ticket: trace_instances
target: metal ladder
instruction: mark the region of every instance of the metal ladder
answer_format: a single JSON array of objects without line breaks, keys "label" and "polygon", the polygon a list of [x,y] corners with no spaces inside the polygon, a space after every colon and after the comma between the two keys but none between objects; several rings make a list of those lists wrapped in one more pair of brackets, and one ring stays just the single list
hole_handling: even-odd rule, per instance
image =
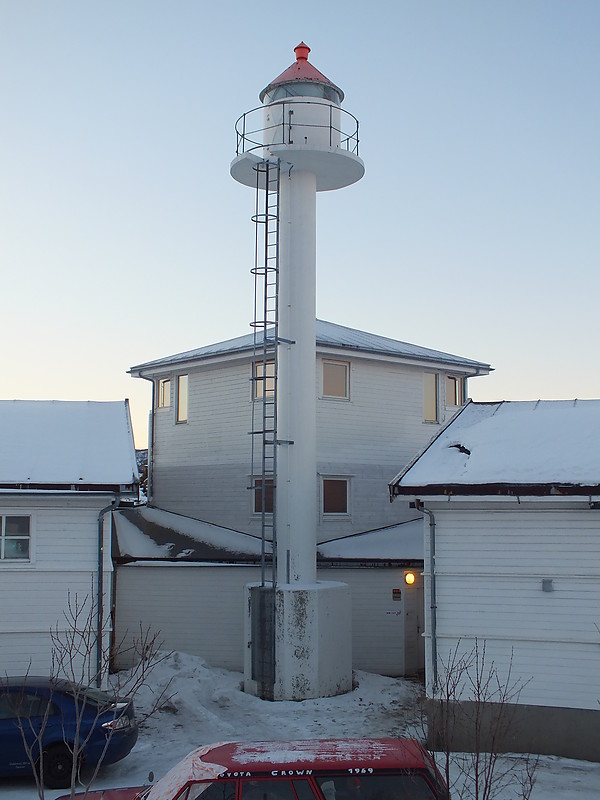
[{"label": "metal ladder", "polygon": [[[260,504],[261,522],[261,584],[276,586],[276,509],[278,342],[279,239],[280,161],[265,159],[256,164],[256,189],[255,212],[251,219],[255,225],[255,244],[254,265],[251,271],[254,281],[253,358],[252,377],[251,486],[254,504]],[[267,578],[266,545],[269,540],[272,544],[271,577]]]}]

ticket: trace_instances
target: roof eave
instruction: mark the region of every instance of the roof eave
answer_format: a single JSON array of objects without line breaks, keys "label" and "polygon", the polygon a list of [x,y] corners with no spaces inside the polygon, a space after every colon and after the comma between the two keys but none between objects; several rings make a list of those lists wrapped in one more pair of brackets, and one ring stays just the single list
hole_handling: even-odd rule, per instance
[{"label": "roof eave", "polygon": [[[488,375],[493,369],[489,364],[466,361],[462,362],[431,356],[417,356],[390,351],[384,351],[361,347],[355,345],[337,344],[316,340],[316,349],[322,353],[333,355],[337,354],[361,356],[374,359],[390,361],[415,366],[421,366],[425,365],[453,370],[469,377]],[[178,359],[164,359],[133,366],[127,371],[133,378],[146,378],[169,373],[176,369],[200,366],[207,363],[223,363],[252,355],[255,348],[251,345],[230,350],[226,352],[192,355]]]},{"label": "roof eave", "polygon": [[600,484],[566,484],[562,482],[534,483],[489,483],[467,484],[452,484],[402,485],[398,482],[390,484],[390,491],[392,496],[437,496],[445,497],[456,496],[488,496],[535,497],[566,497],[571,496],[582,497],[597,496],[600,492]]}]

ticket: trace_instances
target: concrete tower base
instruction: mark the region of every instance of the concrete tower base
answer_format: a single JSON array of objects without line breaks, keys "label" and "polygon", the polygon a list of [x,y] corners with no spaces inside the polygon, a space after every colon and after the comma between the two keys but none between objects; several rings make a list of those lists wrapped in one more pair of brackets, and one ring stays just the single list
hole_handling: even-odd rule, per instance
[{"label": "concrete tower base", "polygon": [[259,604],[255,601],[257,585],[246,586],[246,643],[244,670],[244,691],[267,699],[278,700],[302,700],[337,695],[349,691],[352,685],[351,599],[349,585],[336,582],[318,582],[313,584],[285,584],[277,586],[273,597],[272,589],[260,589],[258,593],[269,592],[274,604],[274,659],[274,679],[271,683],[260,679],[253,649],[264,650],[264,642],[259,641],[261,624],[257,617]]}]

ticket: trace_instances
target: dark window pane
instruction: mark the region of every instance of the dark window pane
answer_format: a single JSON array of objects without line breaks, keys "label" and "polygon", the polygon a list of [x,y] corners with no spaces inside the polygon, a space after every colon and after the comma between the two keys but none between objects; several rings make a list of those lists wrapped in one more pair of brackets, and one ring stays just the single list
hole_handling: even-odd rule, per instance
[{"label": "dark window pane", "polygon": [[336,776],[318,777],[317,781],[326,800],[430,800],[436,796],[427,782],[423,774],[398,774],[382,776],[374,775]]},{"label": "dark window pane", "polygon": [[29,559],[29,539],[18,539],[6,538],[4,545],[4,558],[17,560],[20,559]]},{"label": "dark window pane", "polygon": [[[261,513],[263,509],[262,506],[263,493],[262,484],[262,479],[257,478],[254,482],[254,509],[255,513]],[[273,513],[273,480],[268,478],[265,482],[264,492],[265,508],[265,513]]]},{"label": "dark window pane", "polygon": [[348,364],[341,362],[323,362],[323,396],[329,397],[348,398]]},{"label": "dark window pane", "polygon": [[236,781],[222,781],[195,783],[189,787],[189,800],[198,800],[199,797],[202,800],[235,800],[236,790]]},{"label": "dark window pane", "polygon": [[0,720],[7,719],[11,719],[16,717],[14,700],[12,699],[11,695],[7,693],[2,693],[4,694],[0,694]]},{"label": "dark window pane", "polygon": [[328,514],[346,514],[348,509],[347,498],[347,480],[343,479],[323,479],[323,513]]},{"label": "dark window pane", "polygon": [[262,780],[242,780],[242,800],[296,800],[290,780],[275,780],[266,779]]},{"label": "dark window pane", "polygon": [[308,780],[293,780],[293,786],[297,796],[298,800],[315,800],[315,796]]},{"label": "dark window pane", "polygon": [[7,516],[5,523],[5,532],[7,536],[13,535],[18,536],[28,536],[30,531],[29,528],[29,524],[30,518],[27,516]]}]

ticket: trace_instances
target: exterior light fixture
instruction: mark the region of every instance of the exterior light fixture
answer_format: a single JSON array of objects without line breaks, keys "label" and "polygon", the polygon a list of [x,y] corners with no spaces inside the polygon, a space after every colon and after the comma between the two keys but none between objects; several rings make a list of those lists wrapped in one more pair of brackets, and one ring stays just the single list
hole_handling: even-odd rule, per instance
[{"label": "exterior light fixture", "polygon": [[414,584],[416,579],[415,577],[415,573],[411,571],[408,571],[404,573],[404,579],[406,584],[408,585],[412,585]]}]

